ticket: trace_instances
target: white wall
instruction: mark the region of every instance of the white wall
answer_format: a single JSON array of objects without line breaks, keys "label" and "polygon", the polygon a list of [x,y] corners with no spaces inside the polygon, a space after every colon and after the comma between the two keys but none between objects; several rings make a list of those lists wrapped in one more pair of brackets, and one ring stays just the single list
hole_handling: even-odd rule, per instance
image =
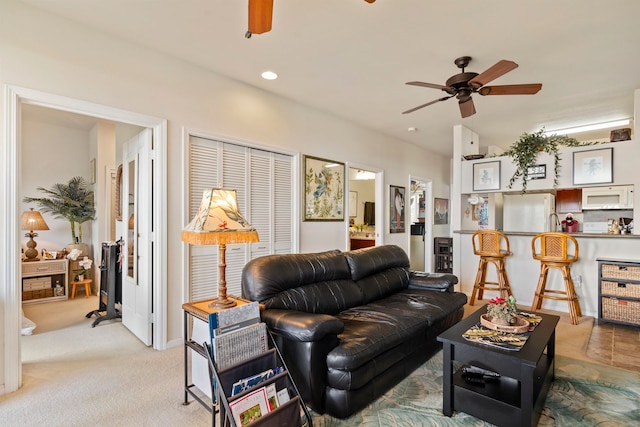
[{"label": "white wall", "polygon": [[[179,232],[188,219],[183,217],[182,194],[181,140],[183,127],[252,142],[263,145],[340,161],[369,164],[384,170],[385,186],[407,183],[410,174],[432,180],[435,197],[449,197],[449,161],[435,154],[359,127],[335,117],[198,68],[90,31],[76,24],[59,19],[18,2],[0,2],[0,15],[4,17],[0,30],[0,83],[20,86],[167,119],[168,123],[168,259],[180,259],[182,244]],[[345,223],[302,222],[300,229],[300,250],[306,252],[337,248],[345,249]],[[172,261],[168,267],[168,342],[181,340],[182,266]],[[408,250],[408,234],[384,235],[385,243],[395,243]],[[7,187],[7,177],[3,175],[0,182],[0,197],[4,200],[12,195],[12,189]],[[65,177],[51,177],[44,172],[33,178],[32,184]],[[0,268],[7,268],[8,253],[0,253]],[[5,239],[5,227],[0,227],[0,240]],[[87,177],[89,164],[84,160],[86,170],[81,173]],[[5,116],[4,103],[0,107],[0,115]],[[0,384],[4,383],[4,370],[0,374]],[[3,149],[1,163],[8,152]]]},{"label": "white wall", "polygon": [[[22,180],[21,196],[36,197],[48,197],[45,193],[38,191],[38,187],[49,189],[58,183],[66,184],[70,179],[76,176],[83,176],[89,184],[89,157],[91,137],[91,132],[84,130],[38,122],[24,120],[22,128],[22,164],[20,169]],[[41,213],[50,230],[38,232],[39,236],[35,239],[38,245],[36,249],[40,252],[44,249],[54,251],[62,249],[72,242],[70,225],[67,220],[54,218],[51,214]],[[83,226],[83,242],[91,244],[91,226],[86,222]],[[20,212],[33,208],[39,210],[38,204],[32,203],[23,203],[20,196]],[[21,240],[22,248],[26,250],[26,237]],[[76,236],[79,229],[76,224]]]}]

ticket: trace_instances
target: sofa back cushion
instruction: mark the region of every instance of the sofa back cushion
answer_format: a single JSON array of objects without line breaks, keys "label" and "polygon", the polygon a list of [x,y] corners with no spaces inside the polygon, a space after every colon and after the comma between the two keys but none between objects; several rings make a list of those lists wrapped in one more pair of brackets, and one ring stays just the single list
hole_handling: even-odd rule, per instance
[{"label": "sofa back cushion", "polygon": [[355,305],[361,304],[363,297],[361,290],[351,279],[351,273],[346,260],[339,250],[317,253],[270,255],[254,259],[244,267],[242,277],[242,289],[243,297],[263,303],[266,308],[288,309],[314,313],[336,314]]},{"label": "sofa back cushion", "polygon": [[383,298],[408,287],[410,274],[410,262],[404,250],[395,245],[383,245],[355,250],[344,254],[350,267],[352,279],[356,281],[363,295],[363,303],[366,304],[372,301]]},{"label": "sofa back cushion", "polygon": [[352,279],[356,281],[368,276],[396,267],[409,269],[410,263],[409,259],[403,249],[395,245],[384,245],[360,249],[344,253],[350,269]]}]

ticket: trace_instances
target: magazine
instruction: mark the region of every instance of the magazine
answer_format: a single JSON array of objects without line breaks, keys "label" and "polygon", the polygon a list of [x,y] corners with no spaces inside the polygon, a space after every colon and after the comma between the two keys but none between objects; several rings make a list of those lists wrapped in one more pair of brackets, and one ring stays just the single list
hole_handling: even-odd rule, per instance
[{"label": "magazine", "polygon": [[269,406],[267,400],[266,388],[262,387],[230,403],[230,410],[237,426],[245,426],[265,415],[269,412]]}]

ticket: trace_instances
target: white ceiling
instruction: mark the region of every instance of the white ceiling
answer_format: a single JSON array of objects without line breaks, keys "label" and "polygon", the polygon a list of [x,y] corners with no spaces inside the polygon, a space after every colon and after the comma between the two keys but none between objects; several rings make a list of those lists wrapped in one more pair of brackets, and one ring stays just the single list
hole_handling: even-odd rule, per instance
[{"label": "white ceiling", "polygon": [[[274,0],[273,31],[246,39],[248,0],[21,0],[27,3],[128,41],[159,51],[293,100],[317,108],[379,132],[450,156],[453,125],[461,124],[479,133],[482,145],[508,146],[522,133],[544,128],[551,130],[633,116],[633,92],[640,87],[640,0],[547,0],[525,1],[503,0],[378,0],[371,5],[363,0]],[[452,61],[463,55],[474,57],[467,71],[481,72],[503,58],[517,62],[519,67],[490,84],[543,83],[538,95],[516,96],[474,96],[477,114],[462,120],[454,98],[405,115],[400,112],[446,95],[439,90],[404,85],[408,81],[416,80],[440,84],[459,71]],[[281,76],[275,81],[264,81],[259,74],[268,68]],[[580,139],[608,139],[608,130],[598,134],[574,135]],[[408,132],[408,127],[416,127],[418,132]]]}]

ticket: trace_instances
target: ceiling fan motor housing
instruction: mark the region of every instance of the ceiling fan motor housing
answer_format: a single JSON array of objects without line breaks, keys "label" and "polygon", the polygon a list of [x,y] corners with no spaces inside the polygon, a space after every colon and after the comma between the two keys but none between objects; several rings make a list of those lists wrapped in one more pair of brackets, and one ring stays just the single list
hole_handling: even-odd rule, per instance
[{"label": "ceiling fan motor housing", "polygon": [[454,89],[450,91],[448,89],[447,92],[452,95],[459,93],[460,91],[467,90],[471,93],[473,90],[468,84],[469,81],[476,77],[479,73],[471,72],[464,72],[455,75],[449,78],[446,82],[446,86]]}]

